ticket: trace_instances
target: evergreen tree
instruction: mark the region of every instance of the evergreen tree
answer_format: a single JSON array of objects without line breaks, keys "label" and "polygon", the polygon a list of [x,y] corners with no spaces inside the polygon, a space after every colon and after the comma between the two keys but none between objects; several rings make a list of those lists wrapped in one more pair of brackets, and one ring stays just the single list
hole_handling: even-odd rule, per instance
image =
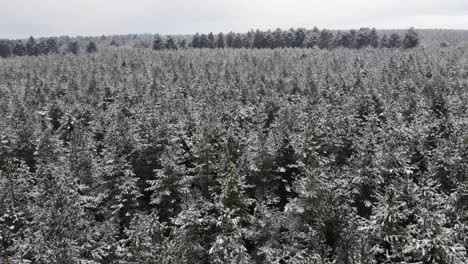
[{"label": "evergreen tree", "polygon": [[191,46],[194,48],[200,48],[200,37],[199,33],[196,33],[192,38]]},{"label": "evergreen tree", "polygon": [[87,52],[89,53],[93,53],[97,51],[97,46],[95,42],[94,41],[90,41],[87,46],[86,49]]},{"label": "evergreen tree", "polygon": [[179,47],[182,49],[186,49],[187,47],[187,40],[185,39],[183,39],[179,41],[177,45]]},{"label": "evergreen tree", "polygon": [[14,44],[13,49],[13,54],[16,56],[23,56],[27,54],[27,52],[26,48],[21,41],[18,41]]},{"label": "evergreen tree", "polygon": [[347,48],[352,48],[354,42],[352,34],[348,32],[345,32],[338,36],[337,35],[336,44],[337,46]]},{"label": "evergreen tree", "polygon": [[379,46],[379,37],[377,33],[377,30],[374,28],[372,28],[369,34],[370,42],[370,46],[374,48],[378,48]]},{"label": "evergreen tree", "polygon": [[208,43],[207,47],[211,49],[217,48],[216,47],[216,40],[214,34],[211,32],[210,32],[207,37],[208,39]]},{"label": "evergreen tree", "polygon": [[316,32],[312,31],[311,31],[309,32],[308,32],[304,41],[304,46],[308,48],[312,48],[317,46],[319,42],[320,34]]},{"label": "evergreen tree", "polygon": [[164,44],[165,49],[173,50],[177,50],[178,48],[174,40],[170,35],[169,37],[167,37],[165,45]]},{"label": "evergreen tree", "polygon": [[209,250],[210,258],[213,263],[251,263],[251,260],[243,241],[244,235],[245,237],[247,230],[241,226],[247,224],[249,220],[246,216],[247,210],[252,201],[246,197],[245,192],[247,187],[244,178],[239,173],[234,164],[230,164],[228,169],[227,175],[221,181],[221,193],[217,199],[216,207],[219,212],[219,216],[216,225],[220,230],[216,237],[215,241]]},{"label": "evergreen tree", "polygon": [[384,34],[381,39],[380,42],[380,47],[383,48],[389,48],[390,46],[388,38],[386,34]]},{"label": "evergreen tree", "polygon": [[58,53],[59,50],[57,40],[56,38],[48,38],[46,42],[47,49],[46,47],[47,53]]},{"label": "evergreen tree", "polygon": [[235,34],[232,45],[233,48],[242,48],[244,43],[243,38],[241,34]]},{"label": "evergreen tree", "polygon": [[26,54],[30,56],[37,56],[38,54],[38,50],[37,45],[35,39],[31,36],[28,40],[26,44]]},{"label": "evergreen tree", "polygon": [[0,40],[0,57],[4,58],[8,57],[12,55],[12,52],[10,42],[6,41],[4,41]]},{"label": "evergreen tree", "polygon": [[320,49],[330,49],[332,45],[333,38],[333,34],[331,31],[324,29],[320,32],[320,36],[318,45]]},{"label": "evergreen tree", "polygon": [[277,48],[284,47],[284,43],[283,32],[280,28],[278,28],[272,33],[273,41],[273,48]]},{"label": "evergreen tree", "polygon": [[297,30],[296,30],[295,34],[295,38],[294,47],[300,48],[304,46],[304,42],[306,37],[306,30],[301,28]]},{"label": "evergreen tree", "polygon": [[414,29],[415,28],[410,28],[405,35],[404,39],[403,40],[403,47],[406,49],[412,48],[416,47],[419,43],[419,37],[417,33]]},{"label": "evergreen tree", "polygon": [[224,34],[220,32],[220,34],[219,32],[216,38],[216,47],[219,48],[224,48],[225,46],[225,38]]},{"label": "evergreen tree", "polygon": [[200,35],[199,44],[199,48],[208,48],[210,44],[210,41],[207,35],[206,34],[202,34]]},{"label": "evergreen tree", "polygon": [[265,39],[264,32],[260,31],[261,30],[256,30],[254,36],[253,44],[253,48],[265,48]]},{"label": "evergreen tree", "polygon": [[67,47],[67,51],[75,55],[77,55],[79,52],[79,45],[77,41],[72,41],[68,43]]},{"label": "evergreen tree", "polygon": [[388,47],[391,48],[400,48],[402,44],[401,41],[400,35],[396,33],[392,33],[389,38],[388,43]]},{"label": "evergreen tree", "polygon": [[233,32],[229,32],[226,36],[226,45],[227,47],[231,47],[231,49],[234,45],[235,34]]},{"label": "evergreen tree", "polygon": [[160,35],[158,34],[156,34],[153,41],[153,50],[160,50],[164,49],[164,46],[163,41]]},{"label": "evergreen tree", "polygon": [[362,28],[358,31],[356,41],[356,46],[358,49],[366,47],[370,45],[371,41],[370,33],[370,29],[366,28]]},{"label": "evergreen tree", "polygon": [[253,47],[254,37],[255,33],[252,31],[250,31],[246,34],[241,36],[242,38],[242,42],[241,46],[245,48],[251,48]]},{"label": "evergreen tree", "polygon": [[283,43],[285,47],[294,47],[295,43],[295,31],[292,29],[289,30],[283,33]]}]

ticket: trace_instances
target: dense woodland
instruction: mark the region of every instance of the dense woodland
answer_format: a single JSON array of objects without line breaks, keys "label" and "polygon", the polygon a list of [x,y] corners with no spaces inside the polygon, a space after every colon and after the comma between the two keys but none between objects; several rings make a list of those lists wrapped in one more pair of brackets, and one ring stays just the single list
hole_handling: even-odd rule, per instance
[{"label": "dense woodland", "polygon": [[454,45],[441,48],[437,45],[410,49],[374,48],[303,49],[299,48],[265,49],[200,49],[156,50],[126,45],[119,47],[98,44],[95,52],[61,52],[35,56],[13,56],[0,60],[0,263],[236,263],[308,263],[321,264],[422,263],[463,264],[468,258],[468,50]]},{"label": "dense woodland", "polygon": [[[163,36],[155,34],[151,43],[137,42],[133,46],[151,48],[158,50],[167,49],[171,50],[191,48],[208,48],[212,49],[219,48],[253,48],[257,49],[266,48],[274,49],[281,48],[306,48],[327,49],[344,48],[359,49],[368,47],[377,48],[403,48],[407,49],[416,47],[419,43],[419,37],[415,29],[411,28],[402,36],[397,31],[388,35],[384,33],[379,34],[375,28],[363,28],[356,30],[334,32],[326,29],[319,30],[316,26],[313,30],[300,29],[292,29],[284,31],[278,28],[274,31],[250,31],[244,34],[231,32],[226,34],[220,33],[196,34],[190,37],[178,36]],[[54,37],[42,39],[38,41],[31,36],[27,41],[21,40],[0,40],[0,57],[23,56],[27,55],[31,56],[44,55],[61,52],[77,54],[80,50],[80,41],[66,37],[59,39]],[[89,40],[83,48],[87,53],[97,52],[97,42],[105,42],[108,38],[104,36],[96,40]],[[121,46],[117,38],[112,40],[107,46]],[[124,37],[124,42],[130,39]]]}]

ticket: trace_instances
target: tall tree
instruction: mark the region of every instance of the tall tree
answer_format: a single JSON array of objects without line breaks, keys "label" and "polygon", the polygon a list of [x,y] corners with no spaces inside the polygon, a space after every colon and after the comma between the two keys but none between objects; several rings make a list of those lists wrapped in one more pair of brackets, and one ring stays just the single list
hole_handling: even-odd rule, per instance
[{"label": "tall tree", "polygon": [[370,29],[368,28],[361,28],[358,32],[356,42],[357,46],[356,46],[358,49],[363,48],[369,46],[371,41],[370,34]]},{"label": "tall tree", "polygon": [[295,47],[299,48],[304,46],[304,43],[306,35],[306,30],[302,28],[300,28],[296,30],[295,34],[295,38],[294,47]]},{"label": "tall tree", "polygon": [[59,49],[58,45],[57,40],[56,38],[48,38],[46,42],[47,48],[47,53],[58,53]]},{"label": "tall tree", "polygon": [[200,34],[198,32],[194,35],[193,35],[191,43],[191,47],[196,48],[200,48]]},{"label": "tall tree", "polygon": [[374,48],[378,48],[379,46],[379,37],[376,29],[374,28],[373,27],[369,33],[370,45],[370,46]]},{"label": "tall tree", "polygon": [[79,52],[79,45],[77,41],[72,41],[70,42],[69,42],[67,47],[67,51],[75,55],[77,55]]},{"label": "tall tree", "polygon": [[214,35],[211,31],[208,35],[208,48],[212,49],[216,48],[216,40]]},{"label": "tall tree", "polygon": [[318,44],[319,48],[324,49],[330,49],[332,45],[333,38],[333,34],[331,31],[324,29],[320,32],[319,44],[318,42]]},{"label": "tall tree", "polygon": [[309,31],[306,36],[304,42],[304,47],[311,48],[315,47],[317,46],[319,42],[320,34],[316,32],[312,31]]},{"label": "tall tree", "polygon": [[97,51],[97,46],[95,42],[94,41],[90,41],[87,46],[86,49],[87,52],[89,53],[93,53]]},{"label": "tall tree", "polygon": [[403,40],[403,47],[406,49],[412,48],[416,47],[419,43],[419,37],[417,33],[413,27],[409,29],[405,35],[404,39]]},{"label": "tall tree", "polygon": [[1,40],[0,41],[0,57],[6,58],[12,55],[12,50],[11,45],[9,41]]},{"label": "tall tree", "polygon": [[165,45],[164,45],[166,49],[172,50],[176,50],[178,49],[177,45],[174,40],[171,36],[168,36],[166,40],[166,41]]},{"label": "tall tree", "polygon": [[225,46],[225,38],[224,34],[220,32],[220,33],[217,34],[216,41],[216,47],[219,48],[224,48]]},{"label": "tall tree", "polygon": [[27,55],[34,56],[38,55],[38,50],[37,45],[35,39],[31,36],[26,43],[26,51]]},{"label": "tall tree", "polygon": [[153,50],[160,50],[164,49],[164,46],[163,41],[160,35],[158,34],[156,34],[153,41]]},{"label": "tall tree", "polygon": [[400,35],[396,33],[392,33],[390,36],[388,43],[389,48],[400,48],[402,44]]},{"label": "tall tree", "polygon": [[23,56],[27,54],[27,51],[25,45],[20,41],[18,41],[14,44],[13,49],[13,54],[16,56]]}]

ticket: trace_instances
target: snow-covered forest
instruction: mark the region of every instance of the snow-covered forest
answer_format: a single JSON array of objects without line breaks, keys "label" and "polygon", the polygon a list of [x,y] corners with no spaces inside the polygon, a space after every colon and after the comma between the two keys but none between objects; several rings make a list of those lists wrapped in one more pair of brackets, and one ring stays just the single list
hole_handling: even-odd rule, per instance
[{"label": "snow-covered forest", "polygon": [[316,48],[187,48],[154,50],[153,38],[144,49],[135,38],[126,45],[111,45],[108,37],[93,44],[78,38],[78,52],[52,52],[0,58],[0,263],[145,263],[149,264],[208,263],[264,263],[317,264],[428,263],[464,264],[468,258],[468,56],[466,42],[442,43],[427,36],[420,41],[437,44],[412,47]]}]

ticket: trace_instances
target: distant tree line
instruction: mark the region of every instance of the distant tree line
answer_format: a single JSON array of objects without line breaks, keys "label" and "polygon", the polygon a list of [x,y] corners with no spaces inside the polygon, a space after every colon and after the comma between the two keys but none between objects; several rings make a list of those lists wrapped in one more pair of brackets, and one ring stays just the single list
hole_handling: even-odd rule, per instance
[{"label": "distant tree line", "polygon": [[[175,38],[171,36],[162,36],[158,34],[154,36],[152,48],[156,50],[172,50],[188,48],[253,48],[260,49],[267,48],[271,49],[280,48],[308,48],[329,49],[342,48],[359,49],[368,47],[375,48],[413,48],[419,45],[420,39],[414,28],[410,28],[403,36],[397,33],[388,34],[379,34],[375,28],[362,28],[358,30],[340,31],[336,32],[325,29],[320,30],[316,27],[311,30],[301,28],[285,30],[280,29],[264,31],[258,30],[245,33],[236,33],[230,32],[226,34],[222,33],[215,34],[211,32],[207,34],[196,33],[190,39],[182,38]],[[62,52],[76,54],[80,52],[83,42],[67,39],[60,42],[54,37],[44,39],[37,41],[31,36],[27,41],[21,40],[0,40],[0,57],[21,56],[34,56]],[[96,41],[89,41],[83,50],[89,53],[98,51]],[[103,45],[119,47],[119,42],[113,39],[109,44],[102,44],[107,39],[102,37],[95,40]]]},{"label": "distant tree line", "polygon": [[[211,32],[207,34],[196,33],[192,38],[192,42],[187,45],[193,48],[255,48],[259,49],[264,48],[314,48],[325,49],[344,48],[359,49],[368,47],[377,48],[403,48],[407,49],[416,47],[419,43],[419,37],[414,28],[410,28],[403,37],[397,33],[379,35],[375,28],[362,28],[358,30],[353,29],[346,32],[339,31],[336,33],[330,30],[325,29],[319,30],[316,26],[313,30],[307,30],[302,28],[286,30],[277,29],[273,31],[252,30],[245,34],[231,32],[226,34],[222,33],[214,34]],[[165,41],[157,33],[153,43],[153,49],[157,50],[168,49],[186,48],[187,44],[184,39],[177,44],[171,36],[167,37]]]},{"label": "distant tree line", "polygon": [[[0,57],[6,58],[12,56],[35,56],[56,53],[58,53],[60,49],[60,46],[56,38],[52,37],[38,41],[32,36],[25,42],[20,40],[0,40]],[[80,44],[76,41],[69,41],[63,51],[75,54],[75,55],[79,53],[80,49]],[[85,49],[87,53],[97,52],[97,47],[96,42],[90,41]]]}]

